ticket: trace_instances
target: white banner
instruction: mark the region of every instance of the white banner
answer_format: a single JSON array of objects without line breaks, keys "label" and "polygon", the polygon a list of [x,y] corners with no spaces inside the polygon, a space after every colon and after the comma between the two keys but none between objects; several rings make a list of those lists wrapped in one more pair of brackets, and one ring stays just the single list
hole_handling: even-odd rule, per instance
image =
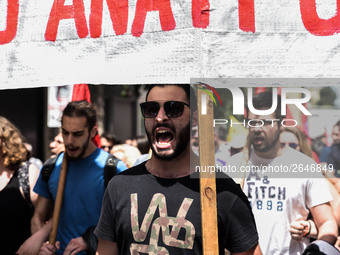
[{"label": "white banner", "polygon": [[189,1],[171,0],[32,0],[2,0],[0,6],[0,88],[36,87],[79,83],[102,84],[189,83],[191,78],[206,77],[339,77],[340,71],[340,5],[339,0],[302,0],[298,1],[246,0],[193,0]]}]

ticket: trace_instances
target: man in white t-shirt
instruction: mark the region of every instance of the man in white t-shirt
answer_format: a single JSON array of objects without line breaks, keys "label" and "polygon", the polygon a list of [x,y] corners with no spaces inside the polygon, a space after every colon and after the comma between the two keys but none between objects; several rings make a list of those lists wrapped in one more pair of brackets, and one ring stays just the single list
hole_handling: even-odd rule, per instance
[{"label": "man in white t-shirt", "polygon": [[[316,171],[311,174],[311,169],[316,169],[316,163],[305,155],[291,148],[281,148],[279,139],[281,120],[280,98],[279,96],[277,111],[263,116],[256,115],[248,110],[249,136],[250,148],[232,157],[229,163],[244,171],[242,185],[250,203],[254,214],[259,235],[260,248],[263,254],[274,255],[278,254],[301,255],[308,243],[313,222],[306,220],[310,211],[318,231],[317,238],[334,244],[337,236],[337,226],[329,203],[331,197],[321,173]],[[258,110],[266,110],[272,107],[272,93],[265,92],[254,96],[253,101],[254,108]],[[261,254],[258,249],[256,254]]]}]

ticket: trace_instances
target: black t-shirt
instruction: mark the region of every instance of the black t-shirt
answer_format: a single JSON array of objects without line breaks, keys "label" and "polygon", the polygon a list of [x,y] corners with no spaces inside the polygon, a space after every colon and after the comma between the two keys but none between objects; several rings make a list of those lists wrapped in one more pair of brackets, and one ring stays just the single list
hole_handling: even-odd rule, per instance
[{"label": "black t-shirt", "polygon": [[17,176],[18,172],[15,172],[11,179],[4,189],[0,191],[0,217],[1,221],[0,232],[0,255],[14,255],[21,245],[26,239],[30,237],[31,233],[30,228],[30,223],[33,212],[29,205],[29,203],[25,200],[20,191],[19,181]]},{"label": "black t-shirt", "polygon": [[[155,254],[163,252],[167,254],[202,254],[202,241],[199,179],[192,176],[173,179],[156,178],[145,169],[145,162],[118,175],[111,180],[104,196],[101,216],[95,232],[98,238],[117,243],[120,254]],[[233,252],[245,252],[258,243],[258,237],[253,216],[247,199],[237,184],[231,178],[216,179],[219,246],[220,254],[224,254],[224,247]]]}]

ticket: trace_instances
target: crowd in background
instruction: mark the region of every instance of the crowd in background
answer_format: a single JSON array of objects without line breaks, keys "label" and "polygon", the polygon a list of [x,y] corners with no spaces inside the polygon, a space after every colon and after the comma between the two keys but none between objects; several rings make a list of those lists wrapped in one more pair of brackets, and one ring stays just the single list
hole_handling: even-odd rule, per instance
[{"label": "crowd in background", "polygon": [[[31,149],[18,129],[8,120],[0,116],[0,141],[1,145],[0,158],[0,169],[2,170],[0,178],[0,200],[1,208],[7,208],[9,211],[0,210],[0,215],[8,225],[1,225],[0,232],[0,247],[10,247],[6,254],[13,254],[18,250],[20,246],[30,235],[30,220],[36,199],[36,195],[32,190],[42,164],[41,160],[34,158],[30,153]],[[340,120],[333,125],[331,137],[333,139],[331,144],[317,140],[314,141],[296,127],[282,128],[280,136],[280,145],[282,149],[288,147],[301,152],[323,166],[332,166],[335,171],[325,171],[324,174],[330,192],[333,198],[331,205],[336,221],[340,227],[340,171],[336,171],[340,168]],[[100,137],[100,145],[103,150],[108,152],[124,162],[128,168],[150,158],[150,149],[148,140],[146,136],[137,137],[122,141],[113,134],[109,133],[103,133]],[[228,158],[240,152],[245,148],[247,143],[246,136],[239,135],[233,136],[227,143],[227,138],[228,134],[225,126],[220,125],[215,128],[215,149],[216,165],[227,165]],[[50,144],[50,156],[54,157],[64,150],[64,146],[61,133],[59,133]],[[198,153],[198,132],[194,128],[192,134],[193,139],[191,144],[194,152]],[[9,201],[2,200],[1,194],[6,192],[12,192],[13,200]],[[22,186],[22,175],[29,180],[29,187]],[[25,174],[20,173],[27,162],[28,167]],[[310,225],[309,227],[316,231],[315,225]],[[9,220],[8,217],[12,212],[15,212]],[[340,238],[336,245],[339,246]],[[6,242],[9,240],[13,241],[12,243]],[[313,142],[318,143],[318,145],[313,144]],[[313,237],[317,239],[317,234]],[[16,235],[20,232],[20,236]]]},{"label": "crowd in background", "polygon": [[[26,140],[16,126],[4,117],[0,116],[0,201],[0,216],[3,220],[0,230],[0,254],[15,254],[20,251],[19,247],[23,244],[25,240],[31,236],[31,219],[37,199],[37,194],[33,190],[43,163],[41,160],[32,156],[32,147]],[[146,136],[141,136],[124,141],[118,140],[114,134],[107,133],[103,133],[100,137],[101,148],[115,156],[119,159],[124,162],[127,167],[131,167],[135,164],[137,160],[142,161],[149,159],[149,145]],[[60,131],[49,144],[51,158],[55,157],[65,150],[62,134]]]},{"label": "crowd in background", "polygon": [[[331,143],[327,143],[327,138],[323,135],[314,140],[306,136],[306,134],[297,127],[281,127],[279,141],[282,149],[289,148],[299,151],[311,158],[319,165],[321,169],[328,188],[332,197],[330,204],[334,215],[338,225],[338,229],[340,229],[340,183],[339,174],[340,164],[340,120],[332,126]],[[227,142],[228,132],[226,125],[216,125],[215,130],[215,153],[216,165],[226,165],[234,154],[247,149],[248,143],[247,145],[246,136],[235,135],[228,138],[231,140]],[[309,233],[308,237],[313,241],[318,238],[318,231],[310,213],[307,219],[310,223],[309,227],[314,234]],[[335,245],[339,250],[340,242],[340,237],[339,235]],[[299,226],[304,223],[297,221],[290,226],[296,224]],[[263,226],[257,226],[258,228],[263,228]],[[293,238],[295,233],[291,232]],[[321,192],[325,193],[325,189]],[[301,236],[297,238],[301,240]],[[314,253],[317,254],[324,254],[322,253]]]}]

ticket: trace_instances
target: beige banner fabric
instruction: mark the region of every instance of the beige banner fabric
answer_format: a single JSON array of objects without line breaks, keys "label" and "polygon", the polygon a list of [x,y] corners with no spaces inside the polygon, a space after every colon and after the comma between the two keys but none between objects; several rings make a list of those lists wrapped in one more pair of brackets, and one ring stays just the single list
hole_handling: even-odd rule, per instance
[{"label": "beige banner fabric", "polygon": [[50,86],[79,83],[104,84],[189,83],[191,77],[235,77],[294,77],[321,77],[338,78],[340,71],[340,15],[338,1],[334,0],[317,1],[313,0],[290,1],[252,0],[193,0],[189,1],[171,0],[22,0],[8,0],[0,2],[0,88],[10,88]]}]

